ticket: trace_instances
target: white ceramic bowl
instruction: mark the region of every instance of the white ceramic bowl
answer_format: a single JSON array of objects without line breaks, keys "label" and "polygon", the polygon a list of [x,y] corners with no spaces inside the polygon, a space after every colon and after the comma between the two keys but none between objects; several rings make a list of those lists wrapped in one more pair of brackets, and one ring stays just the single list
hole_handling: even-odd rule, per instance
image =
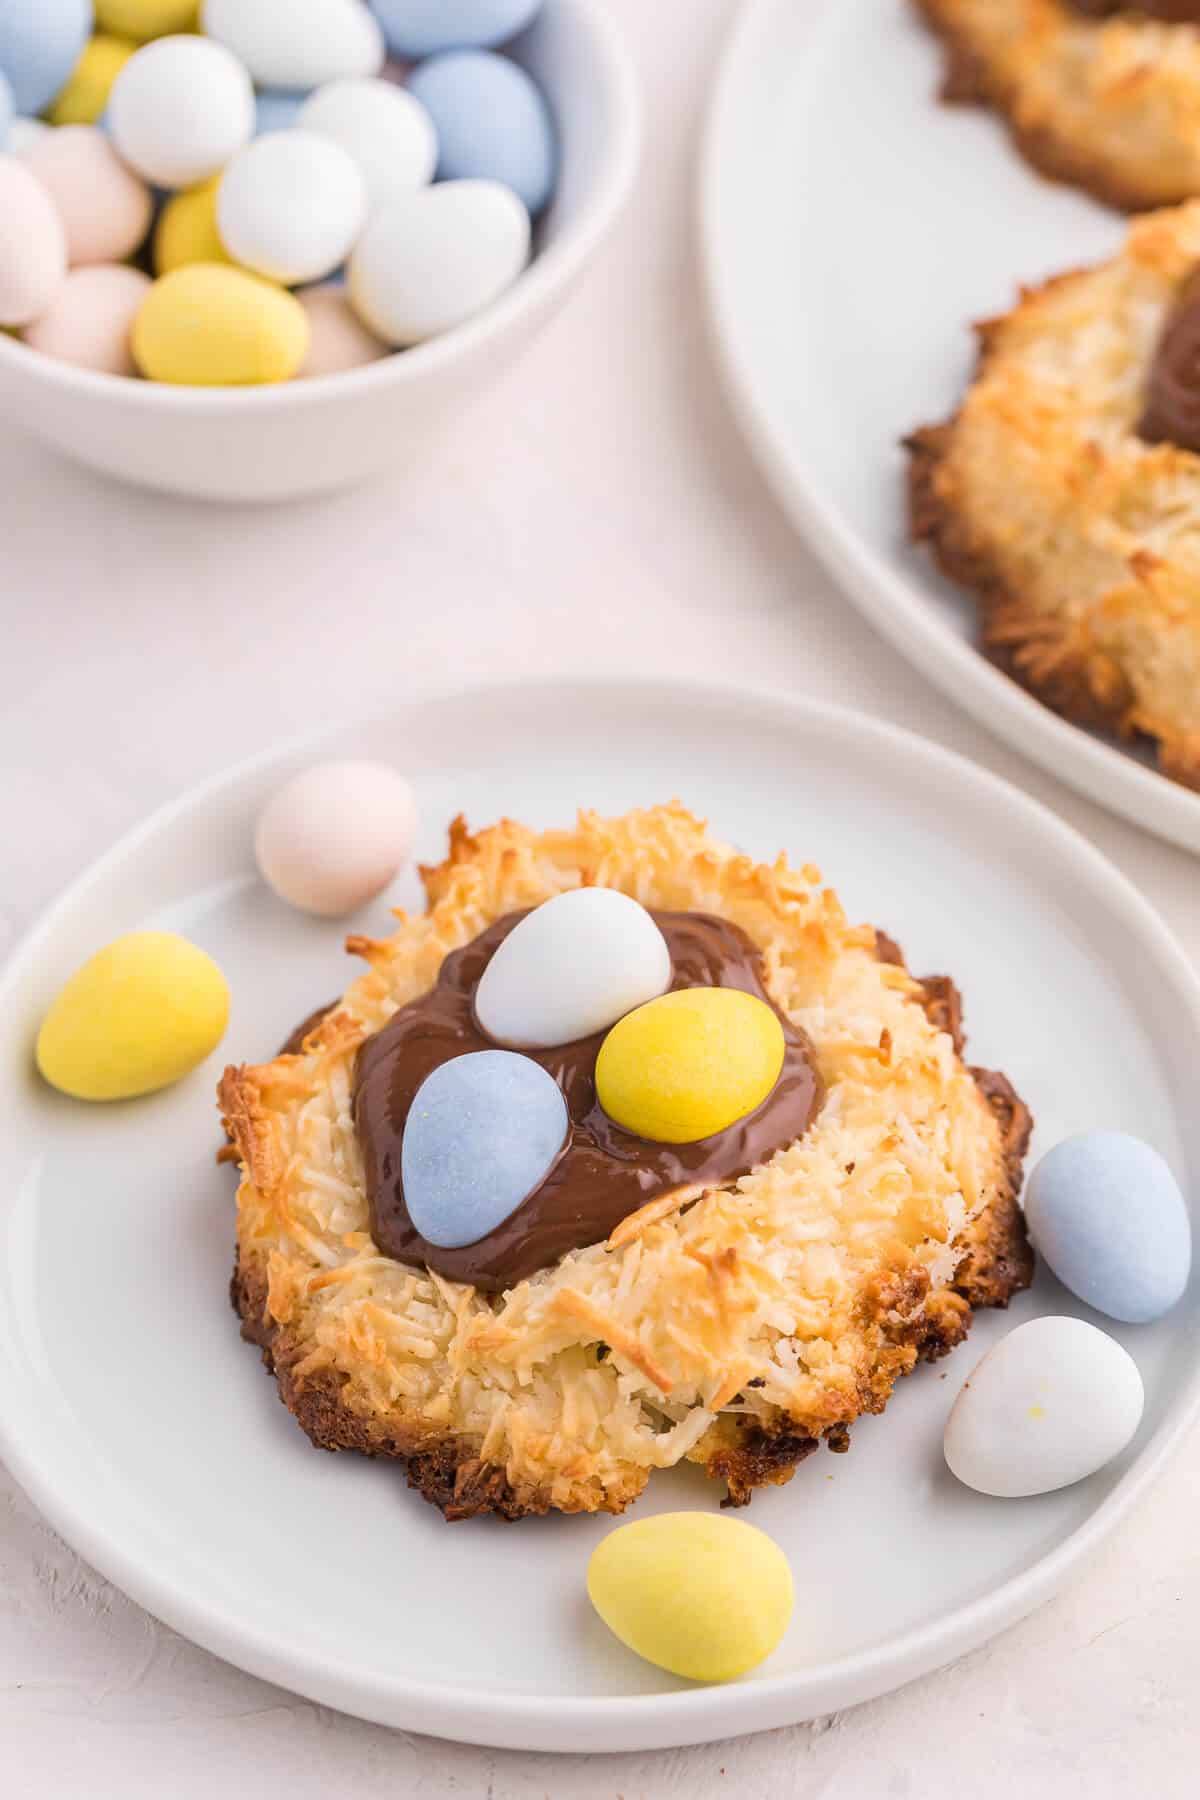
[{"label": "white ceramic bowl", "polygon": [[558,118],[563,161],[557,195],[537,231],[535,261],[508,294],[476,320],[425,345],[349,373],[259,389],[186,389],[92,373],[40,355],[0,333],[0,415],[101,472],[139,485],[197,497],[253,501],[290,498],[352,484],[416,453],[515,360],[560,305],[616,220],[633,181],[639,145],[639,95],[627,50],[603,0],[548,0],[537,20],[509,49],[546,89]]}]

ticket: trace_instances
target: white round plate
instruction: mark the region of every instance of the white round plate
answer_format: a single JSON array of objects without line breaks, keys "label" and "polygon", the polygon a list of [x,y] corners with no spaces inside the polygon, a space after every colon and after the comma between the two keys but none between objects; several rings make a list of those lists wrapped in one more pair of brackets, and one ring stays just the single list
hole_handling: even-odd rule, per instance
[{"label": "white round plate", "polygon": [[[500,1746],[586,1751],[656,1748],[782,1725],[874,1696],[969,1649],[1049,1595],[1142,1489],[1196,1406],[1200,1324],[1196,1289],[1164,1323],[1117,1332],[1139,1361],[1149,1402],[1135,1445],[1111,1467],[1073,1489],[1024,1502],[989,1501],[957,1485],[941,1463],[941,1429],[952,1398],[982,1349],[1031,1312],[1081,1309],[1046,1277],[1004,1317],[981,1315],[969,1347],[904,1382],[884,1417],[858,1423],[850,1456],[815,1455],[788,1486],[757,1496],[749,1513],[791,1556],[800,1599],[787,1641],[757,1673],[735,1685],[697,1690],[638,1662],[591,1615],[583,1587],[589,1551],[615,1524],[609,1517],[445,1524],[389,1464],[313,1452],[238,1330],[226,1296],[233,1246],[233,1177],[213,1163],[219,1136],[212,1092],[223,1058],[260,1059],[351,974],[340,927],[289,912],[254,879],[251,824],[277,782],[316,753],[388,758],[413,774],[421,806],[420,858],[438,859],[454,812],[481,824],[506,813],[543,827],[570,820],[581,803],[614,812],[679,795],[751,854],[817,860],[855,915],[895,932],[919,972],[950,970],[964,986],[972,1057],[1007,1071],[1038,1114],[1041,1146],[1074,1129],[1114,1125],[1148,1137],[1197,1191],[1200,992],[1180,951],[1134,889],[1079,837],[1020,793],[938,747],[851,714],[738,691],[682,686],[570,683],[506,687],[435,699],[236,769],[155,816],[70,889],[12,960],[0,993],[5,1080],[0,1110],[0,1451],[55,1526],[96,1566],[156,1615],[220,1655],[317,1700],[396,1726]],[[46,1090],[30,1068],[36,1023],[60,982],[87,952],[117,933],[142,926],[180,928],[217,957],[231,980],[234,1010],[223,1049],[177,1088],[130,1105],[88,1108]],[[636,1512],[717,1506],[720,1494],[697,1470],[656,1475]],[[351,923],[356,930],[387,930],[380,904]],[[416,903],[416,880],[404,879],[392,900]]]},{"label": "white round plate", "polygon": [[976,611],[970,597],[937,575],[927,554],[907,544],[903,435],[952,412],[974,365],[973,321],[1009,309],[1020,284],[1105,257],[1120,245],[1126,223],[1080,195],[1037,178],[1011,147],[998,121],[979,109],[938,105],[939,50],[907,0],[747,0],[721,64],[701,165],[701,240],[715,341],[739,418],[772,486],[802,533],[852,599],[899,651],[983,723],[1089,797],[1190,850],[1200,850],[1200,796],[1157,774],[1148,755],[1062,720],[989,662],[976,646]]}]

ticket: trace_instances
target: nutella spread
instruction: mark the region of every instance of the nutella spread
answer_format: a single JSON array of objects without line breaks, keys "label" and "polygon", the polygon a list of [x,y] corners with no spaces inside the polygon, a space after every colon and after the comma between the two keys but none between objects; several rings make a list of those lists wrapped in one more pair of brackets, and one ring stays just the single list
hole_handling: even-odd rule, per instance
[{"label": "nutella spread", "polygon": [[1165,325],[1154,356],[1147,385],[1145,409],[1138,433],[1146,442],[1171,444],[1200,454],[1200,269],[1192,273]]},{"label": "nutella spread", "polygon": [[398,1011],[359,1051],[355,1073],[354,1116],[363,1155],[372,1234],[381,1252],[408,1264],[427,1265],[448,1278],[492,1291],[511,1286],[574,1249],[604,1241],[620,1221],[650,1201],[678,1188],[731,1182],[804,1134],[823,1098],[812,1045],[776,1008],[763,984],[760,954],[741,930],[725,920],[703,914],[655,912],[654,917],[671,951],[674,988],[720,986],[740,989],[770,1004],[782,1021],[786,1047],[782,1071],[771,1093],[756,1110],[713,1137],[682,1145],[650,1142],[616,1127],[595,1099],[594,1069],[604,1033],[551,1049],[525,1051],[553,1076],[566,1101],[570,1124],[563,1150],[548,1176],[498,1228],[474,1244],[454,1250],[435,1247],[418,1234],[406,1210],[401,1179],[401,1145],[406,1118],[419,1087],[435,1068],[453,1057],[495,1047],[474,1019],[473,994],[492,954],[525,913],[509,914],[445,960],[431,991]]}]

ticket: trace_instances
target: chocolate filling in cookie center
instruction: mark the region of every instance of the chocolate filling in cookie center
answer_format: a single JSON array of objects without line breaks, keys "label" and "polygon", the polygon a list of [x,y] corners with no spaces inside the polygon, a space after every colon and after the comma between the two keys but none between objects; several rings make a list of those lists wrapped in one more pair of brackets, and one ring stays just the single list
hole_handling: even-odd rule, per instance
[{"label": "chocolate filling in cookie center", "polygon": [[693,913],[655,912],[672,958],[672,988],[723,987],[741,990],[769,1003],[781,1019],[785,1041],[784,1065],[773,1090],[757,1109],[715,1136],[684,1145],[651,1142],[622,1130],[601,1110],[595,1095],[595,1064],[605,1033],[552,1049],[527,1051],[554,1078],[566,1101],[570,1125],[562,1154],[539,1187],[495,1231],[463,1249],[441,1249],[420,1237],[406,1209],[401,1176],[401,1146],[408,1112],[425,1078],[451,1058],[495,1047],[474,1019],[474,992],[492,955],[525,914],[510,914],[444,960],[435,988],[402,1009],[360,1048],[355,1071],[354,1118],[362,1151],[373,1238],[383,1254],[489,1290],[503,1289],[556,1262],[569,1251],[604,1241],[622,1220],[650,1201],[681,1187],[711,1186],[734,1181],[804,1134],[824,1097],[811,1041],[781,1014],[764,987],[760,954],[739,927],[717,917]]},{"label": "chocolate filling in cookie center", "polygon": [[1145,408],[1138,434],[1148,443],[1167,443],[1200,454],[1200,268],[1191,274],[1166,322],[1151,365],[1146,392]]},{"label": "chocolate filling in cookie center", "polygon": [[1069,8],[1088,19],[1106,19],[1124,14],[1154,20],[1158,22],[1184,24],[1200,22],[1200,0],[1068,0]]}]

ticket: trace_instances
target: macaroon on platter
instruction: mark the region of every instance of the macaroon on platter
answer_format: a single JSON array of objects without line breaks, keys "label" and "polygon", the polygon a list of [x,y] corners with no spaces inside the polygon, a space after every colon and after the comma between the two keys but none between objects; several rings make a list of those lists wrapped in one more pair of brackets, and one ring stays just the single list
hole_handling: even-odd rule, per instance
[{"label": "macaroon on platter", "polygon": [[558,170],[558,128],[546,95],[504,47],[536,19],[538,0],[221,0],[0,0],[0,324],[33,350],[99,372],[183,386],[253,386],[341,372],[436,338],[484,312],[518,280],[535,252],[535,224],[553,200]]},{"label": "macaroon on platter", "polygon": [[[152,823],[68,895],[10,965],[2,1010],[16,1084],[3,1156],[13,1206],[3,1222],[0,1442],[18,1477],[71,1540],[153,1611],[249,1669],[370,1717],[479,1741],[552,1749],[639,1748],[761,1729],[874,1694],[978,1642],[1051,1591],[1158,1467],[1200,1399],[1189,1225],[1200,1147],[1185,1096],[1200,1037],[1200,994],[1183,958],[1135,893],[1064,826],[988,775],[888,727],[761,694],[560,684],[449,695],[235,772]],[[918,966],[950,966],[966,989],[972,1056],[1006,1067],[1039,1118],[1024,1212],[1039,1271],[1007,1312],[978,1312],[968,1347],[903,1381],[882,1418],[855,1421],[849,1457],[816,1452],[784,1487],[760,1487],[747,1515],[724,1514],[694,1470],[661,1468],[625,1517],[530,1518],[500,1533],[482,1516],[448,1530],[382,1460],[313,1456],[238,1337],[224,1301],[233,1211],[231,1171],[216,1165],[212,1086],[229,1057],[291,1048],[270,1079],[317,1071],[328,1011],[345,935],[381,969],[390,905],[419,918],[416,860],[435,865],[450,815],[523,817],[554,834],[583,798],[615,816],[649,794],[694,796],[718,837],[770,865],[781,842],[835,874],[852,915],[894,924]],[[667,1153],[739,1131],[780,1077],[779,1012],[744,990],[671,979],[653,907],[601,879],[527,908],[477,982],[465,1050],[418,1078],[404,1141],[404,1196],[434,1263],[491,1234],[499,1240],[561,1150],[565,1117],[554,1046],[595,1041],[597,1103],[615,1130]],[[151,1442],[136,1418],[113,1424],[94,1483],[79,1480],[80,1429],[116,1359],[145,1369]],[[112,1344],[94,1330],[96,1233],[104,1234]],[[197,1456],[215,1473],[203,1508],[189,1492]],[[794,769],[820,768],[796,819]],[[433,721],[454,762],[430,767]],[[89,1169],[88,1206],[74,1204],[81,1156]],[[419,1631],[389,1632],[400,1601]],[[301,1614],[288,1569],[308,1568]],[[327,1001],[290,1039],[298,1011]],[[564,748],[547,764],[546,732]]]}]

